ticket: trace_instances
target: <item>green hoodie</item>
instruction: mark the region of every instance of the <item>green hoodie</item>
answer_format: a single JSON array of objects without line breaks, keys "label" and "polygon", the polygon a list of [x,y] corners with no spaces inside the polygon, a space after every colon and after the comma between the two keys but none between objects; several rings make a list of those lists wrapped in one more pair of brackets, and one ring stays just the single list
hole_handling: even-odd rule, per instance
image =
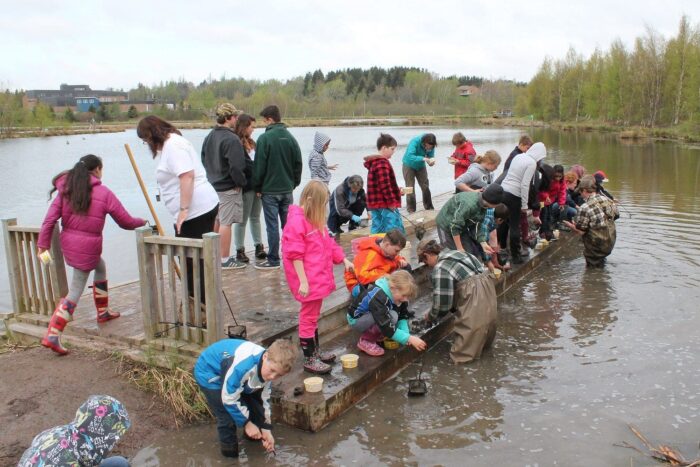
[{"label": "green hoodie", "polygon": [[284,123],[275,123],[268,126],[263,134],[257,139],[253,171],[253,188],[257,193],[270,194],[281,194],[293,192],[294,188],[300,184],[303,165],[300,148],[296,140],[287,129]]},{"label": "green hoodie", "polygon": [[477,226],[483,222],[487,208],[483,205],[480,192],[460,192],[452,197],[441,209],[436,219],[436,223],[440,228],[454,236],[470,232],[472,237],[480,243],[487,240],[484,233]]}]

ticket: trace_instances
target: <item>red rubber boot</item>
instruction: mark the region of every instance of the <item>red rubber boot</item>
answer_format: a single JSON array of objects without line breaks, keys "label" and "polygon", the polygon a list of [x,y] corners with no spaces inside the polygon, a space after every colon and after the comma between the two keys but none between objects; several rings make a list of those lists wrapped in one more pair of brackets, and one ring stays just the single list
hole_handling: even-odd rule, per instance
[{"label": "red rubber boot", "polygon": [[103,281],[95,281],[93,284],[93,296],[95,305],[97,312],[97,323],[103,323],[120,317],[120,313],[109,310],[108,284],[108,280]]},{"label": "red rubber boot", "polygon": [[47,332],[41,342],[42,346],[46,347],[58,354],[62,356],[68,354],[68,350],[61,344],[61,335],[65,328],[68,322],[72,320],[72,316],[75,310],[76,304],[64,298],[62,298],[53,313],[49,324]]}]

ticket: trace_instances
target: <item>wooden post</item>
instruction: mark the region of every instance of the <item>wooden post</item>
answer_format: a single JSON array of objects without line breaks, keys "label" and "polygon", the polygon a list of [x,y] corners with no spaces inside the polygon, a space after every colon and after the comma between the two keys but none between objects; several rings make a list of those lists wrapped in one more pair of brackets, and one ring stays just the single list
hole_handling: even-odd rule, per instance
[{"label": "wooden post", "polygon": [[53,261],[51,265],[52,271],[55,275],[56,282],[54,290],[58,292],[58,296],[53,297],[55,301],[54,306],[57,305],[60,298],[65,297],[68,293],[68,288],[66,270],[59,238],[59,230],[56,225],[52,234],[51,245],[51,254]]},{"label": "wooden post", "polygon": [[[150,253],[150,247],[145,242],[145,238],[152,235],[152,230],[147,227],[141,227],[136,229],[137,253],[138,258],[142,313],[142,317],[144,325],[144,333],[147,341],[154,339],[154,335],[158,330],[158,305],[157,300],[158,286],[155,269],[154,259]],[[159,255],[155,261],[161,261]]]},{"label": "wooden post", "polygon": [[15,234],[9,231],[9,227],[18,224],[15,217],[10,219],[2,219],[2,224],[3,236],[6,259],[13,308],[12,312],[21,313],[26,311],[23,306],[22,301],[18,300],[21,293],[19,291],[20,284],[19,282],[20,278],[19,259],[14,243],[10,236]]},{"label": "wooden post", "polygon": [[[224,337],[223,328],[222,287],[220,252],[220,235],[212,232],[203,235],[203,252],[205,287],[206,313],[207,321],[206,345],[210,345]],[[200,284],[195,284],[196,288]]]}]

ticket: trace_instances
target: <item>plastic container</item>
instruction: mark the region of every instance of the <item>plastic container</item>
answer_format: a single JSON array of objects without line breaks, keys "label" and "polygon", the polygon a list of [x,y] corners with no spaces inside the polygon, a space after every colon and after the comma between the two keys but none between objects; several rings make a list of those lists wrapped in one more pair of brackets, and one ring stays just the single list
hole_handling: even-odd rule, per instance
[{"label": "plastic container", "polygon": [[323,386],[323,379],[319,377],[309,377],[304,380],[305,391],[313,393],[321,391]]},{"label": "plastic container", "polygon": [[556,229],[552,231],[552,234],[554,239],[559,239],[560,235],[560,231]]},{"label": "plastic container", "polygon": [[383,347],[388,350],[395,350],[399,348],[400,344],[397,342],[391,339],[384,339],[382,342]]},{"label": "plastic container", "polygon": [[413,194],[414,192],[414,187],[403,187],[402,190],[404,195]]},{"label": "plastic container", "polygon": [[500,269],[496,268],[495,270],[494,268],[493,274],[496,279],[499,279],[501,277],[502,271]]},{"label": "plastic container", "polygon": [[355,354],[346,354],[339,357],[343,368],[346,369],[356,368],[358,365],[359,355]]},{"label": "plastic container", "polygon": [[52,257],[49,251],[47,250],[45,251],[39,255],[39,257],[43,264],[48,265],[52,262]]}]

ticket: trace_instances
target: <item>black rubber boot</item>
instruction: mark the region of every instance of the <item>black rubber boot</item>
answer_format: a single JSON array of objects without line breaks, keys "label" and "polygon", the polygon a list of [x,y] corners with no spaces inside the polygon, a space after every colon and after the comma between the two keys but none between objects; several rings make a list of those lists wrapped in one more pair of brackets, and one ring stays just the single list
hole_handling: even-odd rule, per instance
[{"label": "black rubber boot", "polygon": [[255,257],[258,259],[266,259],[267,255],[262,244],[256,244],[255,247]]},{"label": "black rubber boot", "polygon": [[233,445],[227,445],[221,444],[223,445],[220,445],[221,454],[225,457],[230,458],[237,458],[239,457],[238,446],[237,444]]},{"label": "black rubber boot", "polygon": [[331,372],[331,366],[321,361],[320,357],[316,353],[315,338],[299,338],[304,356],[303,366],[305,371],[315,374],[326,374]]}]

